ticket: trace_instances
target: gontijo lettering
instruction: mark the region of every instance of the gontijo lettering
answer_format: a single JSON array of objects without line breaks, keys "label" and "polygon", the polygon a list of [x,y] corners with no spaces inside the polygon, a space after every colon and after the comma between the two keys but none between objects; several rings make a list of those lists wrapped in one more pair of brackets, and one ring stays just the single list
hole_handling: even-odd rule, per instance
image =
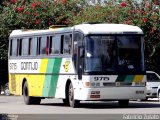
[{"label": "gontijo lettering", "polygon": [[21,70],[38,70],[38,62],[21,62]]}]

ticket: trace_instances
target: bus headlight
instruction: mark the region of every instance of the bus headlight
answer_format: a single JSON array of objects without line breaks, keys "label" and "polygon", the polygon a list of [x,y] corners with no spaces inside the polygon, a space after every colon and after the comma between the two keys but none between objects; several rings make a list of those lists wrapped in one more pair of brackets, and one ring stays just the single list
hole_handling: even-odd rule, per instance
[{"label": "bus headlight", "polygon": [[96,86],[96,83],[95,82],[91,82],[91,86]]},{"label": "bus headlight", "polygon": [[97,81],[96,86],[100,86],[100,83],[98,82]]},{"label": "bus headlight", "polygon": [[90,82],[85,82],[85,86],[88,87],[92,86],[91,85]]}]

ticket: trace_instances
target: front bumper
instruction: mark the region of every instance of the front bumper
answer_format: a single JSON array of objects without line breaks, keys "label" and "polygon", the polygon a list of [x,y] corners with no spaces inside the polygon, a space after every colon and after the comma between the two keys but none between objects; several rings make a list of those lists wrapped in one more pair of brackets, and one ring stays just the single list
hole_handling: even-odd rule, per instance
[{"label": "front bumper", "polygon": [[74,99],[81,100],[116,100],[133,99],[145,99],[146,97],[146,88],[144,87],[102,87],[104,88],[100,87],[102,88],[82,88],[78,90],[75,89],[74,94]]}]

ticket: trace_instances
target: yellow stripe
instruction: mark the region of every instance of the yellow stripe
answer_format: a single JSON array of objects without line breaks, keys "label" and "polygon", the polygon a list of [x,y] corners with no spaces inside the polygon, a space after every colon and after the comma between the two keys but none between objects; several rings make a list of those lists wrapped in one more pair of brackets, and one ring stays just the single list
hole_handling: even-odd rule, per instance
[{"label": "yellow stripe", "polygon": [[134,82],[142,82],[144,75],[136,75],[133,81]]},{"label": "yellow stripe", "polygon": [[[34,85],[29,87],[32,89],[33,87],[33,90],[31,90],[30,95],[33,96],[42,96],[43,88],[45,77],[45,75],[41,74],[43,75],[34,75],[30,76],[30,79],[31,85]],[[47,67],[48,59],[42,59],[41,62],[40,66],[40,70],[39,73],[46,73]]]},{"label": "yellow stripe", "polygon": [[40,73],[46,73],[47,66],[48,60],[49,59],[43,59],[41,60]]}]

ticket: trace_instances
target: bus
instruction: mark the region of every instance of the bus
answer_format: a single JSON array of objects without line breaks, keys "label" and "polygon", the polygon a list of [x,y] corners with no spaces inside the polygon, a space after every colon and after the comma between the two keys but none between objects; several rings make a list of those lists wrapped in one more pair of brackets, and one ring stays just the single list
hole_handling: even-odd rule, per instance
[{"label": "bus", "polygon": [[70,27],[51,28],[44,30],[13,30],[9,38],[9,58],[8,62],[9,72],[9,89],[12,95],[23,95],[24,101],[26,105],[35,104],[40,104],[42,98],[57,98],[62,99],[64,104],[73,107],[77,107],[80,105],[80,101],[105,101],[109,100],[118,101],[120,107],[127,107],[129,103],[129,100],[136,99],[146,99],[146,75],[144,57],[144,41],[143,32],[139,27],[130,25],[122,24],[91,23],[90,23],[85,23],[77,25]]}]

